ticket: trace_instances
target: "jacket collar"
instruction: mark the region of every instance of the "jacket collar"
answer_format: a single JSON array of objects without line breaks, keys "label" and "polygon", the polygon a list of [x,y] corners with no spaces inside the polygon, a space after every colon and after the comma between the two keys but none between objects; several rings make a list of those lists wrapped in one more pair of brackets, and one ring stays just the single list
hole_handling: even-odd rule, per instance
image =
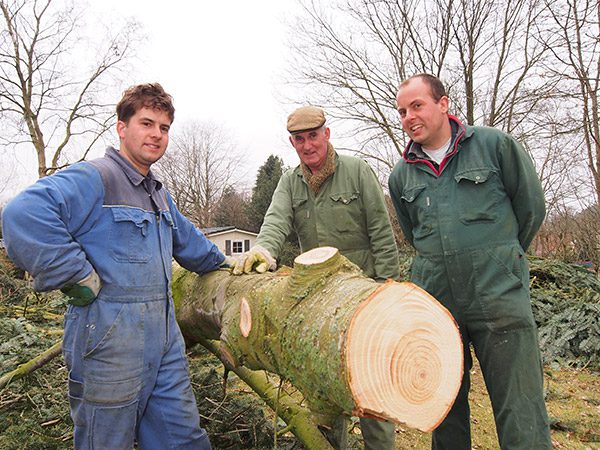
[{"label": "jacket collar", "polygon": [[149,171],[147,176],[142,175],[139,171],[132,166],[130,162],[123,157],[118,150],[117,151],[114,147],[108,146],[104,156],[116,162],[123,171],[133,185],[137,186],[145,182],[146,186],[155,186],[155,190],[160,190],[162,187],[162,183],[155,178],[151,170]]},{"label": "jacket collar", "polygon": [[422,150],[421,145],[411,140],[408,143],[403,154],[403,159],[408,163],[422,163],[427,165],[433,170],[435,174],[439,176],[447,163],[458,150],[458,143],[464,138],[469,137],[472,133],[472,129],[465,127],[459,119],[454,116],[449,114],[448,117],[451,127],[451,144],[449,149],[439,166]]},{"label": "jacket collar", "polygon": [[[302,168],[302,163],[301,163],[293,169],[293,171],[298,177],[302,177],[304,181],[306,181],[304,175]],[[339,156],[337,152],[333,147],[332,145],[331,147],[333,151],[333,155],[335,163],[335,168],[334,173],[337,168],[338,168],[339,164]]]}]

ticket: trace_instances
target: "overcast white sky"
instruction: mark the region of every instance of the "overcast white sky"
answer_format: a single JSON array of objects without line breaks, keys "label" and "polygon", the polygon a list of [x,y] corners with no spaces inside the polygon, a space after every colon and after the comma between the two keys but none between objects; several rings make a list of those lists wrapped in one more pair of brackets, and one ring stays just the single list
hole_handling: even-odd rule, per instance
[{"label": "overcast white sky", "polygon": [[[289,144],[285,127],[286,118],[295,105],[286,104],[284,98],[295,98],[290,88],[282,84],[282,73],[289,62],[287,45],[290,31],[285,23],[293,18],[298,7],[296,0],[262,0],[251,2],[240,0],[189,1],[175,0],[168,2],[153,0],[90,0],[86,9],[81,11],[83,4],[76,3],[76,9],[83,13],[85,20],[93,27],[95,22],[117,26],[128,17],[135,18],[142,26],[145,39],[136,51],[135,71],[126,77],[125,86],[145,82],[158,81],[175,99],[176,119],[172,130],[189,119],[208,120],[226,129],[245,156],[245,165],[241,169],[245,175],[244,182],[247,188],[252,186],[258,169],[271,153],[281,156],[288,165],[297,164],[297,156]],[[17,176],[13,176],[15,187],[0,195],[5,199],[36,180],[35,162],[20,160],[16,167]]]},{"label": "overcast white sky", "polygon": [[289,94],[281,83],[281,74],[286,64],[288,33],[285,22],[292,17],[297,6],[295,0],[262,0],[251,2],[242,0],[190,1],[173,0],[169,2],[150,0],[105,0],[91,3],[100,16],[116,14],[122,17],[134,17],[142,24],[147,40],[136,56],[140,58],[139,70],[128,84],[158,80],[174,98],[176,110],[175,127],[188,119],[208,120],[227,128],[247,158],[248,183],[252,183],[259,167],[271,153],[279,154],[289,164],[295,163],[295,152],[288,142],[285,127],[286,118],[293,106],[280,103],[281,93]]}]

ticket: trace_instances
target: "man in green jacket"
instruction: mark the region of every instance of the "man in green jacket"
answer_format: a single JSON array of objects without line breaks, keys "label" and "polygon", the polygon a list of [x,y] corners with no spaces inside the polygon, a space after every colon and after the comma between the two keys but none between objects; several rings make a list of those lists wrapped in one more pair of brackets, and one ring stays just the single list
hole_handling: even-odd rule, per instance
[{"label": "man in green jacket", "polygon": [[[372,169],[361,159],[336,153],[329,141],[330,129],[325,126],[326,119],[322,109],[310,105],[295,110],[288,118],[287,128],[290,133],[290,141],[300,159],[300,165],[283,174],[275,191],[257,239],[257,244],[239,259],[234,270],[234,274],[249,273],[254,270],[260,272],[276,269],[276,260],[288,235],[293,231],[297,234],[302,252],[321,246],[337,247],[343,255],[362,269],[367,276],[380,281],[400,278],[398,255],[381,187]],[[370,419],[360,419],[361,427],[366,449],[379,450],[395,449],[394,424]],[[339,436],[334,444],[339,448],[346,448],[346,433],[335,430]]]},{"label": "man in green jacket", "polygon": [[434,76],[423,74],[406,79],[399,87],[397,102],[403,128],[410,139],[402,158],[389,178],[390,193],[405,237],[418,251],[411,269],[411,280],[425,289],[449,309],[459,325],[464,345],[465,362],[463,383],[450,414],[432,434],[432,449],[471,449],[468,395],[472,363],[470,343],[479,361],[493,408],[499,442],[502,449],[551,449],[548,419],[543,396],[543,375],[536,328],[530,304],[528,263],[525,252],[543,221],[545,210],[543,192],[530,157],[511,136],[492,128],[465,126],[455,117],[448,114],[449,101],[442,82]]}]

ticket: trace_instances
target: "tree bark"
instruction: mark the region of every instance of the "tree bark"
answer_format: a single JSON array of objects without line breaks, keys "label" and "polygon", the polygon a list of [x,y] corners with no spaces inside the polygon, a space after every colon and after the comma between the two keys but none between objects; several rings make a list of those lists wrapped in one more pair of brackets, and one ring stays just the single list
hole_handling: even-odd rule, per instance
[{"label": "tree bark", "polygon": [[[333,448],[319,428],[310,410],[290,395],[281,390],[268,379],[265,371],[254,371],[242,366],[232,367],[227,360],[222,360],[227,369],[233,371],[236,375],[256,392],[275,413],[288,424],[285,429],[274,431],[279,435],[290,430],[307,449],[332,450]],[[215,341],[200,339],[199,343],[216,355],[221,355],[219,343]]]},{"label": "tree bark", "polygon": [[33,372],[43,366],[61,353],[62,347],[62,339],[48,349],[34,358],[20,365],[12,371],[5,374],[0,377],[0,389],[2,389],[14,380],[19,379]]},{"label": "tree bark", "polygon": [[174,276],[173,289],[179,325],[187,341],[192,344],[203,340],[220,340],[220,357],[232,366],[272,372],[289,381],[302,392],[318,424],[330,424],[340,415],[365,416],[388,420],[425,431],[431,431],[443,420],[452,405],[462,378],[462,345],[458,329],[450,313],[428,294],[412,283],[389,282],[380,284],[364,276],[358,267],[351,263],[334,248],[322,247],[296,257],[294,270],[285,267],[274,273],[233,276],[227,271],[217,271],[201,276],[178,269]]}]

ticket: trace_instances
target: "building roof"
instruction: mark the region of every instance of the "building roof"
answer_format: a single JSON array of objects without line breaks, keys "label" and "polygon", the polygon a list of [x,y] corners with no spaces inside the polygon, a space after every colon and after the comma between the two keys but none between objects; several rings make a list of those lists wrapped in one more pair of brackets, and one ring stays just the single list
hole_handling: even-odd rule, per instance
[{"label": "building roof", "polygon": [[234,230],[236,228],[233,226],[225,226],[221,227],[211,227],[201,228],[200,230],[206,235],[223,232],[226,231]]},{"label": "building roof", "polygon": [[212,227],[202,228],[201,230],[207,237],[212,236],[230,233],[231,232],[238,232],[243,234],[247,234],[253,236],[257,236],[257,233],[245,230],[239,229],[233,226],[225,226],[223,227]]}]

